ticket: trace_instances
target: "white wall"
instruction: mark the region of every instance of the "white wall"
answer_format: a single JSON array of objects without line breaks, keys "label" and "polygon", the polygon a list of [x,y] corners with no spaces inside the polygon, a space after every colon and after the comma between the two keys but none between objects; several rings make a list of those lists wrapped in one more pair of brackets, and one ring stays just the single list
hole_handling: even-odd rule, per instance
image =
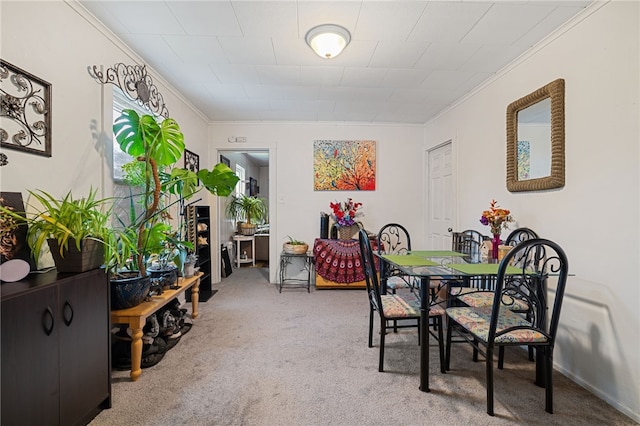
[{"label": "white wall", "polygon": [[[139,63],[129,49],[115,42],[97,29],[102,27],[89,18],[85,18],[68,3],[57,1],[27,2],[2,1],[0,5],[1,33],[1,57],[8,62],[47,81],[52,84],[52,157],[48,158],[2,148],[10,164],[0,167],[1,191],[21,192],[26,202],[28,189],[41,189],[59,197],[72,189],[74,196],[86,195],[90,187],[99,188],[99,196],[110,197],[113,193],[111,161],[112,85],[102,85],[92,78],[88,71],[93,65],[111,67],[120,62],[130,65]],[[177,120],[184,134],[187,148],[201,156],[201,163],[208,155],[208,123],[181,96],[165,85],[157,72],[148,68],[149,73],[163,96],[171,116]],[[200,194],[208,204],[209,198],[205,190]]]},{"label": "white wall", "polygon": [[[423,230],[421,207],[421,194],[422,158],[420,151],[423,135],[423,126],[396,126],[392,125],[293,123],[286,124],[248,123],[216,123],[211,125],[214,147],[219,150],[232,150],[238,147],[226,142],[230,135],[246,136],[248,142],[242,146],[243,150],[260,149],[270,149],[270,177],[269,191],[271,248],[270,259],[277,259],[283,243],[288,240],[287,235],[307,242],[312,246],[320,231],[320,212],[330,212],[329,203],[335,201],[345,201],[349,197],[363,204],[361,220],[367,229],[376,232],[385,223],[395,221],[406,224],[419,246]],[[347,140],[375,140],[377,152],[377,186],[375,191],[313,191],[313,141],[322,139]],[[276,267],[270,268],[271,282],[276,282]]]},{"label": "white wall", "polygon": [[[425,146],[429,147],[453,137],[457,143],[458,197],[458,227],[488,231],[477,221],[492,197],[511,210],[519,225],[532,228],[542,236],[557,241],[567,251],[573,276],[568,282],[555,355],[556,367],[636,420],[640,420],[639,261],[639,110],[639,2],[614,1],[606,4],[601,3],[574,21],[571,27],[556,34],[546,44],[507,69],[485,87],[428,124],[425,133]],[[552,191],[508,193],[505,184],[505,112],[508,104],[556,79],[565,78],[566,184],[564,188]]]}]

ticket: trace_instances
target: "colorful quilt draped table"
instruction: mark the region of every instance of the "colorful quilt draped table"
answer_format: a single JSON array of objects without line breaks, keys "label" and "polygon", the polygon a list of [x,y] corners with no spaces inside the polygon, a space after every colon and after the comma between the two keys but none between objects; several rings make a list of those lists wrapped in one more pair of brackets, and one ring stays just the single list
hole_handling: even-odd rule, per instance
[{"label": "colorful quilt draped table", "polygon": [[[359,240],[318,239],[315,240],[313,252],[315,269],[317,274],[324,279],[338,283],[348,284],[364,280],[365,276],[364,269],[361,260],[359,244]],[[373,250],[377,250],[377,246],[374,241],[371,241]]]}]

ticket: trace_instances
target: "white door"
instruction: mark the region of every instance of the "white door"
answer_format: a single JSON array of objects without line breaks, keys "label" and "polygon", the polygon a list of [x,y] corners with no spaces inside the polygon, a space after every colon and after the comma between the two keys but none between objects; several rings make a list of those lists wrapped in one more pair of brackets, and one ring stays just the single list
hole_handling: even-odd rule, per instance
[{"label": "white door", "polygon": [[452,157],[452,143],[449,141],[444,144],[427,151],[426,160],[427,172],[427,204],[426,208],[427,214],[427,221],[426,238],[428,249],[451,249],[451,232],[448,230],[454,228],[455,216],[455,200]]}]

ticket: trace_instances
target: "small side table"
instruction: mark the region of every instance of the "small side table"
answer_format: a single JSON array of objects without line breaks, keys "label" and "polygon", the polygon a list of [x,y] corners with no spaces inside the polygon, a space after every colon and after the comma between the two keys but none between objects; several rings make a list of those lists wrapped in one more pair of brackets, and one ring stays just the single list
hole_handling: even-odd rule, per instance
[{"label": "small side table", "polygon": [[[309,251],[301,254],[296,254],[288,253],[283,251],[280,255],[280,268],[279,291],[281,294],[283,286],[306,287],[309,294],[310,292],[310,288],[313,265],[313,252]],[[299,278],[288,278],[286,272],[287,267],[292,263],[292,259],[303,259],[303,270],[307,270],[307,280]]]},{"label": "small side table", "polygon": [[[233,238],[236,244],[236,264],[238,268],[242,264],[247,263],[251,263],[255,268],[255,238],[253,235],[249,236],[243,235],[234,235]],[[251,242],[251,257],[247,257],[241,260],[241,246],[243,242]]]}]

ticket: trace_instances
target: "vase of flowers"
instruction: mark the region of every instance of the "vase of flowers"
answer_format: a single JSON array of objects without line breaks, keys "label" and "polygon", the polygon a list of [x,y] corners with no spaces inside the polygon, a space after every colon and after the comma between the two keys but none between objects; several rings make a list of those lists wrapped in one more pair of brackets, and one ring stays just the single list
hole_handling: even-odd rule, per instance
[{"label": "vase of flowers", "polygon": [[483,225],[489,225],[493,236],[492,243],[492,258],[497,260],[499,247],[501,243],[500,235],[502,229],[508,229],[508,223],[513,221],[510,210],[501,208],[498,205],[497,201],[492,199],[489,210],[483,211],[480,221]]},{"label": "vase of flowers", "polygon": [[333,213],[331,216],[337,227],[339,240],[350,240],[359,231],[360,227],[358,222],[354,219],[363,215],[361,211],[357,211],[362,207],[362,203],[357,202],[353,202],[352,198],[348,198],[346,202],[341,202],[329,203]]}]

